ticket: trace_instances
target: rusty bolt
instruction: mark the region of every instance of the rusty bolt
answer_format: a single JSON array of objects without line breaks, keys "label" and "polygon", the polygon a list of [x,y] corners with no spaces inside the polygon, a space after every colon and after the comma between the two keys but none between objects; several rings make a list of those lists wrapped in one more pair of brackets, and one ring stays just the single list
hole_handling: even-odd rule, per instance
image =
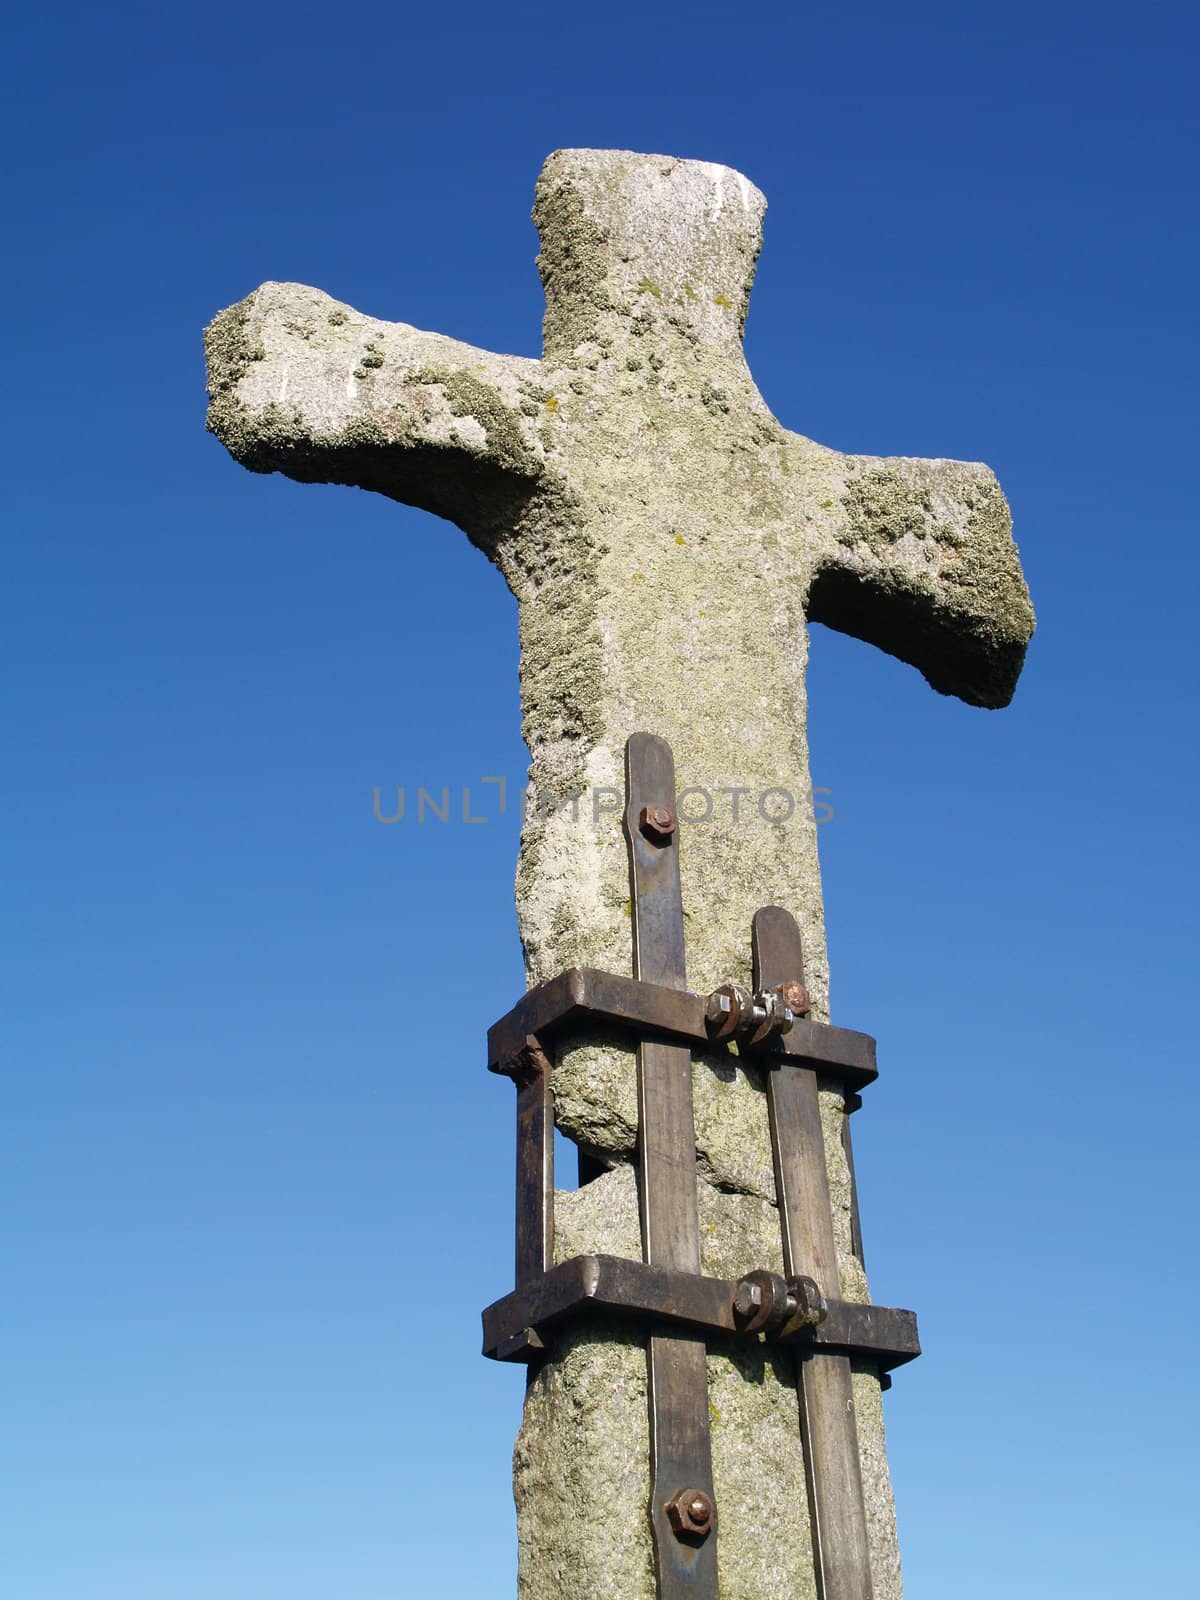
[{"label": "rusty bolt", "polygon": [[792,1313],[794,1302],[788,1282],[779,1275],[765,1270],[757,1270],[742,1276],[736,1287],[733,1303],[733,1308],[739,1331],[750,1334],[765,1332],[771,1337]]},{"label": "rusty bolt", "polygon": [[706,1002],[706,1025],[711,1037],[718,1041],[726,1040],[736,1034],[752,1008],[752,999],[747,990],[736,984],[725,984],[708,996]]},{"label": "rusty bolt", "polygon": [[667,1518],[676,1534],[702,1537],[710,1531],[715,1517],[715,1508],[709,1495],[701,1489],[684,1489],[666,1503]]},{"label": "rusty bolt", "polygon": [[763,1303],[763,1290],[759,1283],[749,1279],[743,1279],[738,1284],[734,1301],[734,1310],[739,1317],[750,1318]]},{"label": "rusty bolt", "polygon": [[811,1001],[810,996],[804,984],[797,980],[791,980],[780,986],[780,995],[787,1008],[798,1016],[806,1016],[811,1009]]},{"label": "rusty bolt", "polygon": [[733,1008],[730,993],[726,990],[718,990],[706,998],[706,1021],[718,1026],[722,1026],[732,1013]]},{"label": "rusty bolt", "polygon": [[654,842],[665,843],[670,839],[676,829],[676,818],[674,810],[670,806],[660,805],[642,807],[639,819],[639,825],[642,832]]},{"label": "rusty bolt", "polygon": [[750,1028],[748,1042],[752,1045],[766,1044],[773,1036],[790,1029],[795,1019],[794,1014],[786,1004],[778,990],[768,990],[754,995],[752,1013],[749,1019]]}]

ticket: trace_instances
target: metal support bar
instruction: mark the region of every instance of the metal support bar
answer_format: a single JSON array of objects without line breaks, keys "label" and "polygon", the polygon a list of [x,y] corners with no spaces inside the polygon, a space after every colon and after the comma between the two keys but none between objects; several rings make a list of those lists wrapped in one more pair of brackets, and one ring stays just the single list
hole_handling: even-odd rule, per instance
[{"label": "metal support bar", "polygon": [[[717,1600],[716,1517],[711,1461],[705,1343],[681,1333],[652,1332],[647,1346],[651,1430],[651,1518],[660,1600]],[[698,1203],[690,1047],[648,1039],[638,1045],[639,1139],[639,1188],[644,1259],[649,1266],[698,1275],[700,1270]],[[686,975],[673,755],[665,740],[639,732],[627,740],[625,829],[629,848],[635,979],[684,991]]]},{"label": "metal support bar", "polygon": [[[547,1047],[556,1033],[582,1020],[625,1026],[639,1035],[658,1035],[697,1048],[719,1050],[705,1017],[706,998],[688,990],[590,968],[570,968],[529,991],[513,1009],[493,1025],[488,1034],[488,1065],[493,1072],[508,1072],[508,1064],[533,1034]],[[797,1019],[785,1034],[773,1036],[762,1050],[754,1048],[755,1057],[766,1054],[813,1066],[823,1074],[839,1081],[851,1092],[864,1088],[877,1077],[875,1040],[865,1033]]]},{"label": "metal support bar", "polygon": [[[705,1333],[709,1336],[760,1338],[757,1334],[745,1334],[733,1303],[741,1280],[725,1280],[669,1270],[609,1255],[581,1255],[552,1268],[544,1277],[494,1303],[483,1312],[483,1355],[497,1360],[524,1360],[537,1351],[554,1328],[580,1314],[609,1313],[617,1317],[637,1316],[671,1327]],[[824,1320],[804,1327],[786,1341],[797,1348],[837,1352],[870,1359],[883,1373],[914,1359],[920,1354],[916,1315],[911,1311],[829,1299]],[[521,1342],[529,1334],[536,1335],[536,1343]]]},{"label": "metal support bar", "polygon": [[504,1068],[517,1086],[516,1153],[516,1224],[515,1283],[522,1289],[539,1279],[553,1265],[554,1217],[554,1108],[550,1062],[537,1038],[532,1033]]},{"label": "metal support bar", "polygon": [[852,1249],[859,1262],[865,1266],[865,1261],[851,1127],[851,1115],[862,1107],[861,1095],[847,1090],[845,1097],[845,1107],[841,1136],[850,1182]]},{"label": "metal support bar", "polygon": [[[798,1361],[798,1388],[818,1600],[872,1600],[873,1592],[850,1363],[848,1356],[814,1351]],[[786,1275],[802,1274],[814,1279],[827,1296],[839,1283],[816,1071],[804,1067],[766,1072],[768,1107]],[[755,914],[752,931],[755,989],[805,982],[801,938],[793,917],[780,907],[766,907]]]}]

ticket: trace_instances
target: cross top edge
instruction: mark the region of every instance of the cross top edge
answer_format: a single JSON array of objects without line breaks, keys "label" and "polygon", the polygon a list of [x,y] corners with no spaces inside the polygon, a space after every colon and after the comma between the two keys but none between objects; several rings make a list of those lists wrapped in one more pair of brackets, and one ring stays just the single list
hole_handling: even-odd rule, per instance
[{"label": "cross top edge", "polygon": [[538,262],[546,297],[545,348],[548,355],[567,357],[583,343],[621,343],[648,331],[739,353],[761,239],[766,198],[742,173],[715,163],[619,150],[560,149],[548,157],[538,178],[533,216],[542,242]]}]

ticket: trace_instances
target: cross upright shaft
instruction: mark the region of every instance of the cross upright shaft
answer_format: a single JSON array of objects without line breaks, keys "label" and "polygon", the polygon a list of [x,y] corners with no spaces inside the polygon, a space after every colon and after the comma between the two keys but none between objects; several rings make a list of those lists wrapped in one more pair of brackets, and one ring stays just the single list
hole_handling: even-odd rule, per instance
[{"label": "cross upright shaft", "polygon": [[[622,789],[621,750],[631,731],[651,727],[673,746],[682,789],[699,784],[714,798],[711,820],[690,830],[684,891],[690,983],[702,990],[747,974],[745,929],[761,904],[789,907],[801,926],[815,1016],[827,1016],[828,979],[805,728],[806,620],[821,620],[914,664],[937,690],[985,707],[1010,699],[1034,623],[1001,491],[987,467],[956,462],[841,455],[781,426],[757,392],[741,344],[765,201],[743,176],[717,165],[611,151],[559,151],[545,163],[535,207],[547,304],[542,360],[497,355],[406,326],[375,321],[309,287],[270,283],[218,316],[209,330],[210,427],[251,470],[365,486],[455,521],[500,567],[519,603],[524,730],[538,797],[552,803],[586,791],[578,811],[535,809],[524,826],[517,907],[531,982],[578,964],[627,971],[629,930],[624,852],[607,816],[592,826],[591,794]],[[654,1593],[647,1546],[580,1517],[574,1500],[592,1493],[592,1463],[625,1452],[633,1518],[644,1510],[641,1426],[630,1423],[643,1357],[610,1340],[579,1340],[533,1382],[517,1462],[524,1600],[565,1600],[555,1573],[575,1572],[589,1600],[642,1600]],[[796,1399],[768,1369],[749,1385],[730,1368],[713,1433],[714,1471],[721,1478],[723,1600],[796,1592],[807,1552],[783,1541],[764,1549],[758,1528],[792,1520],[805,1492],[784,1468],[747,1459],[739,1443],[748,1426],[792,1449]],[[753,1066],[730,1077],[699,1064],[694,1085],[705,1271],[728,1277],[772,1259],[774,1181],[765,1108]],[[553,1072],[559,1124],[613,1171],[560,1204],[560,1258],[588,1248],[638,1255],[631,1162],[637,1125],[636,1075],[626,1050],[592,1044],[562,1052]],[[900,1593],[875,1384],[855,1378],[878,1600]],[[849,1183],[839,1139],[841,1098],[821,1095],[843,1295],[866,1299],[866,1280],[851,1247]]]}]

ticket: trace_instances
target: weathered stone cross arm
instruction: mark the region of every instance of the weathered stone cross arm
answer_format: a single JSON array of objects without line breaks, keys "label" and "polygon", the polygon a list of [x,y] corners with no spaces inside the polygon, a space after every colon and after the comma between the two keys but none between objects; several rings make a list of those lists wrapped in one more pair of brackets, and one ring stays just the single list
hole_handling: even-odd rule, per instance
[{"label": "weathered stone cross arm", "polygon": [[498,355],[414,327],[371,319],[313,287],[270,281],[216,317],[205,333],[210,395],[209,426],[239,462],[255,472],[280,472],[299,481],[355,484],[450,519],[487,547],[511,524],[546,468],[540,428],[551,395],[540,383],[539,361]]},{"label": "weathered stone cross arm", "polygon": [[1008,504],[992,471],[981,463],[905,458],[839,457],[831,453],[825,469],[832,484],[816,515],[825,514],[806,607],[808,619],[862,639],[918,668],[935,689],[981,707],[1000,708],[1011,701],[1035,621],[1013,539]]}]

